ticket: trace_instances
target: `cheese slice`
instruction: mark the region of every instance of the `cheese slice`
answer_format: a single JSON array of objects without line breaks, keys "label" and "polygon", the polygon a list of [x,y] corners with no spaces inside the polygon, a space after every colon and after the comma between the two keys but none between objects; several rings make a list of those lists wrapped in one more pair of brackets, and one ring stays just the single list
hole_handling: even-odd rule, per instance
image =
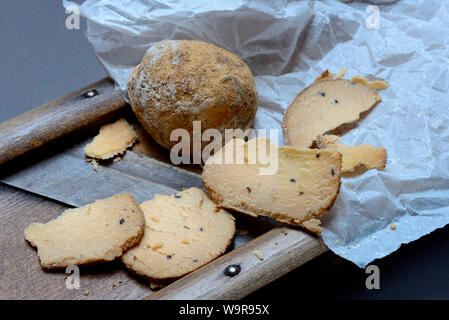
[{"label": "cheese slice", "polygon": [[353,172],[357,166],[364,165],[367,169],[384,168],[386,167],[387,153],[385,148],[375,148],[370,145],[366,145],[350,146],[339,143],[340,137],[333,135],[324,135],[317,138],[319,149],[336,150],[342,154],[342,172]]},{"label": "cheese slice", "polygon": [[144,236],[139,244],[125,253],[122,259],[126,266],[139,274],[151,279],[157,279],[162,280],[180,277],[204,265],[224,253],[232,241],[235,231],[235,224],[233,216],[224,210],[217,207],[207,196],[203,191],[197,188],[191,188],[170,196],[164,195],[156,195],[153,200],[142,203],[141,207],[144,213],[146,226]]},{"label": "cheese slice", "polygon": [[339,79],[343,77],[347,72],[347,69],[344,68],[343,67],[335,77],[335,79]]},{"label": "cheese slice", "polygon": [[[202,178],[204,186],[208,195],[217,205],[253,216],[262,215],[273,217],[279,221],[294,225],[301,225],[305,222],[321,216],[328,211],[333,204],[339,192],[340,182],[341,154],[333,150],[300,149],[286,146],[278,147],[272,144],[267,139],[257,138],[246,143],[240,139],[232,139],[218,152],[207,161],[204,167]],[[261,174],[261,170],[269,167],[277,167],[276,171],[271,174]],[[268,163],[259,153],[264,154],[275,163]],[[225,161],[229,154],[233,154],[232,161]],[[239,155],[243,155],[243,162],[239,161]],[[312,222],[310,226],[317,224]]]},{"label": "cheese slice", "polygon": [[144,219],[143,214],[138,204],[130,194],[120,194],[107,199],[99,200],[79,208],[66,210],[59,217],[45,224],[37,223],[32,223],[24,232],[25,237],[33,246],[37,247],[42,267],[49,269],[66,267],[70,265],[77,265],[94,263],[102,261],[111,261],[122,254],[122,252],[137,243],[144,233]]},{"label": "cheese slice", "polygon": [[113,157],[116,155],[124,153],[127,148],[132,146],[136,140],[137,136],[133,128],[125,119],[121,118],[114,123],[102,126],[98,135],[94,137],[93,141],[85,147],[85,154],[90,157],[105,160]]},{"label": "cheese slice", "polygon": [[325,133],[338,127],[343,124],[354,122],[360,118],[360,113],[369,110],[382,100],[377,91],[363,84],[343,79],[329,79],[317,81],[299,93],[288,108],[284,116],[283,123],[283,131],[286,144],[297,147],[310,147],[313,143],[317,136]]}]

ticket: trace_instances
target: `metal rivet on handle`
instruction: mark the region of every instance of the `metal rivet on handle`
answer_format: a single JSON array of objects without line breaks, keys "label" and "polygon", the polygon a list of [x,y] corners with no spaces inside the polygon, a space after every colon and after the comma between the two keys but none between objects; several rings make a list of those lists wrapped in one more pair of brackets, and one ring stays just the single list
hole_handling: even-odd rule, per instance
[{"label": "metal rivet on handle", "polygon": [[98,93],[99,92],[95,89],[88,91],[84,93],[84,97],[89,98],[91,98],[97,95]]},{"label": "metal rivet on handle", "polygon": [[232,277],[238,275],[240,273],[241,269],[240,265],[230,265],[225,268],[224,273],[227,276]]}]

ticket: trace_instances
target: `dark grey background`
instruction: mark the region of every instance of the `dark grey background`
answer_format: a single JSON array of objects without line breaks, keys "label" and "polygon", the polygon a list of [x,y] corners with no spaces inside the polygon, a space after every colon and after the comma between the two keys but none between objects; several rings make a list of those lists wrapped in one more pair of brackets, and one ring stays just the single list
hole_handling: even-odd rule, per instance
[{"label": "dark grey background", "polygon": [[[66,14],[61,1],[57,0],[0,1],[0,121],[6,120],[104,77],[105,73],[95,56],[92,48],[84,35],[85,21],[81,22],[81,30],[66,30],[65,25]],[[293,298],[299,302],[301,298],[322,299],[449,299],[449,228],[447,227],[402,248],[388,257],[374,262],[380,269],[380,290],[366,290],[365,285],[366,273],[351,263],[338,258],[329,253],[309,263],[252,295],[247,299],[276,299]]]}]

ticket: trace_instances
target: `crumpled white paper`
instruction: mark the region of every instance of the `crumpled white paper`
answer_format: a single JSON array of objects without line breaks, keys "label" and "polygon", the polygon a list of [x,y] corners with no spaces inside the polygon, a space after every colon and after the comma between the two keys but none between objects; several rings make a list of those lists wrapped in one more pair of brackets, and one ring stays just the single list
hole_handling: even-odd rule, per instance
[{"label": "crumpled white paper", "polygon": [[[260,104],[255,123],[256,128],[280,128],[283,113],[297,93],[310,83],[326,68],[335,74],[342,68],[348,68],[348,76],[361,75],[373,79],[383,79],[392,85],[381,93],[383,101],[342,138],[348,144],[370,143],[374,146],[384,146],[389,154],[386,170],[370,170],[359,176],[343,178],[340,195],[331,211],[323,218],[324,230],[322,236],[327,246],[337,254],[363,267],[375,259],[388,255],[399,247],[449,223],[449,96],[449,52],[448,48],[449,2],[436,0],[351,2],[327,1],[314,2],[234,0],[210,1],[88,0],[81,5],[81,14],[87,18],[87,36],[94,48],[99,60],[125,95],[127,75],[140,61],[145,52],[153,43],[168,39],[195,39],[210,42],[235,53],[246,61],[255,75]],[[378,29],[371,29],[373,9],[366,7],[378,3],[380,17]],[[396,230],[390,230],[390,224],[396,224]],[[64,1],[65,6],[73,3]]]}]

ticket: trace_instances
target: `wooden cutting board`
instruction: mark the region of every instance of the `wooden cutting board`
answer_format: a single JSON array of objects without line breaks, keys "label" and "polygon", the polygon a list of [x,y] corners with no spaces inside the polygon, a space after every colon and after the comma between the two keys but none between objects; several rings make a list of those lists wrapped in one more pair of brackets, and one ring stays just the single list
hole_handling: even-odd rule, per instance
[{"label": "wooden cutting board", "polygon": [[[67,290],[65,270],[48,272],[41,269],[36,251],[24,240],[23,231],[33,221],[45,222],[54,218],[68,207],[63,204],[0,184],[0,254],[2,258],[0,264],[0,299],[240,299],[328,250],[320,238],[295,228],[268,226],[262,222],[237,215],[237,227],[255,230],[248,233],[246,244],[230,251],[207,265],[169,284],[157,291],[151,290],[148,281],[132,274],[118,261],[94,266],[80,268],[80,289]],[[113,89],[113,80],[106,78],[15,118],[0,124],[0,171],[4,173],[20,166],[23,159],[45,154],[77,140],[80,136],[93,135],[99,125],[113,120],[120,116],[132,116],[126,101]],[[140,142],[132,150],[147,156],[169,163],[169,153],[155,143],[141,128],[137,127]],[[230,264],[242,267],[240,273],[232,277],[225,275],[224,271]],[[185,169],[200,173],[202,168],[187,165]],[[262,251],[263,261],[253,253],[257,250]]]}]

